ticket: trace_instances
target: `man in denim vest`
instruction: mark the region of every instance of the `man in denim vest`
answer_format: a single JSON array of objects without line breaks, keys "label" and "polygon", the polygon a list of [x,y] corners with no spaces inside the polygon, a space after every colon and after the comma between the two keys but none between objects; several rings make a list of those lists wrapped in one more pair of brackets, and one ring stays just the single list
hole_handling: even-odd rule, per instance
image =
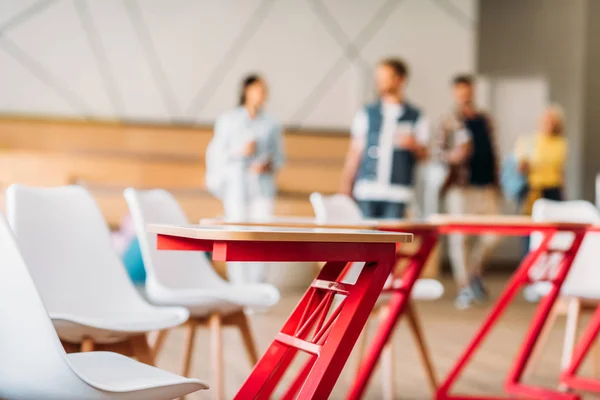
[{"label": "man in denim vest", "polygon": [[379,63],[375,78],[379,97],[375,103],[367,105],[356,114],[351,129],[352,139],[342,177],[341,192],[355,198],[366,218],[384,218],[391,219],[404,218],[409,204],[413,201],[416,164],[427,156],[427,146],[429,138],[429,124],[419,109],[405,101],[404,90],[408,72],[405,63],[398,59],[386,59]]}]

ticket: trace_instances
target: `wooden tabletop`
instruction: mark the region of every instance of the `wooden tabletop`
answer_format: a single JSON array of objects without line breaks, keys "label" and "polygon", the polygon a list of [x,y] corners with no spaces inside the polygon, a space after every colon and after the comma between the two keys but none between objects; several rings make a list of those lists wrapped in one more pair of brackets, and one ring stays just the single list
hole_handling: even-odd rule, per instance
[{"label": "wooden tabletop", "polygon": [[585,228],[590,226],[590,224],[580,223],[575,223],[542,221],[534,221],[530,216],[512,215],[477,215],[467,214],[461,215],[437,214],[429,217],[428,221],[434,222],[441,226],[465,226],[469,225],[486,226],[504,226],[542,228],[549,228],[570,229]]},{"label": "wooden tabletop", "polygon": [[231,225],[254,226],[281,227],[310,228],[344,229],[361,230],[404,230],[408,231],[426,228],[430,229],[434,229],[439,225],[435,222],[420,220],[398,219],[369,219],[351,222],[345,221],[335,221],[321,222],[312,217],[280,216],[263,219],[240,222],[230,222],[223,218],[217,218],[201,219],[200,225]]},{"label": "wooden tabletop", "polygon": [[298,242],[375,243],[405,243],[413,241],[412,233],[374,231],[373,230],[296,227],[257,226],[241,225],[169,225],[149,224],[149,231],[163,235],[205,240],[232,241]]}]

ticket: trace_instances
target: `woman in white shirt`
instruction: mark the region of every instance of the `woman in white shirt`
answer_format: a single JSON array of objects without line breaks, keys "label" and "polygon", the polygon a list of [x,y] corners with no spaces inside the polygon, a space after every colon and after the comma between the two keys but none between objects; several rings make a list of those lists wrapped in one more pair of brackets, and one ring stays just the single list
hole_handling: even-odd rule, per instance
[{"label": "woman in white shirt", "polygon": [[[216,121],[214,137],[208,147],[206,156],[207,166],[206,182],[209,190],[223,202],[226,220],[235,221],[244,221],[265,219],[272,216],[276,191],[276,172],[282,167],[284,159],[282,141],[281,125],[265,113],[263,109],[267,96],[267,87],[264,79],[257,75],[250,75],[243,80],[241,90],[239,106],[221,115]],[[231,262],[228,266],[229,279],[234,282],[261,282],[265,280],[265,271],[264,264],[241,265]]]}]

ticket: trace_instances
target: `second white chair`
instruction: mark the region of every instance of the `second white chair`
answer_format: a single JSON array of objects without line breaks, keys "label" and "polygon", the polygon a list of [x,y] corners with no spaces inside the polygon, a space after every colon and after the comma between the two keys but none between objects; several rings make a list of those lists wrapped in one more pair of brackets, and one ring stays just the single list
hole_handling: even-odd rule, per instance
[{"label": "second white chair", "polygon": [[135,357],[148,364],[154,364],[154,357],[145,337],[147,332],[172,328],[185,322],[190,314],[184,307],[156,307],[146,302],[132,284],[124,267],[113,248],[108,227],[95,201],[83,187],[69,186],[50,188],[31,188],[13,184],[7,191],[7,209],[9,220],[34,281],[60,337],[69,352],[107,349]]},{"label": "second white chair", "polygon": [[[533,354],[528,371],[532,372],[540,358],[549,334],[559,316],[566,316],[566,324],[561,363],[561,368],[565,368],[569,364],[576,341],[582,313],[587,312],[593,312],[600,304],[600,268],[598,268],[598,250],[600,246],[600,233],[592,232],[586,234],[562,289],[560,296],[545,325]],[[567,201],[561,202],[543,199],[535,201],[532,212],[532,217],[535,221],[548,222],[566,222],[600,224],[600,212],[593,204],[586,201]],[[566,249],[570,247],[573,239],[571,233],[559,233],[552,241],[550,246],[554,249]],[[533,289],[541,296],[547,295],[551,287],[547,282],[533,284]],[[600,345],[596,345],[594,350],[595,356],[594,370],[596,377],[600,372]],[[534,250],[539,246],[541,239],[539,234],[533,234],[530,249]]]},{"label": "second white chair", "polygon": [[169,400],[209,387],[200,381],[181,377],[135,361],[119,354],[108,352],[95,352],[66,354],[63,348],[27,268],[14,238],[4,218],[0,214],[0,398],[4,399],[119,400],[147,399],[152,400]]},{"label": "second white chair", "polygon": [[[360,223],[363,219],[361,211],[353,200],[347,196],[340,194],[325,196],[319,193],[312,193],[310,199],[317,221],[322,224],[333,223]],[[418,316],[411,301],[406,305],[406,316],[408,325],[416,344],[430,387],[434,393],[437,388],[437,380],[430,353],[423,334]],[[412,300],[437,300],[444,294],[444,289],[441,283],[434,279],[417,279],[412,291]],[[383,377],[384,395],[387,400],[395,398],[394,377],[393,341],[390,340],[386,346],[382,359],[384,366]],[[386,306],[390,299],[391,294],[384,292],[379,297],[373,312],[383,318],[387,310]],[[354,263],[343,280],[350,282],[355,282],[359,275],[364,263]],[[364,351],[365,338],[368,326],[368,322],[362,337],[363,345],[361,351],[361,358]],[[386,282],[386,286],[392,285],[392,277]]]},{"label": "second white chair", "polygon": [[[215,374],[211,387],[216,398],[224,398],[223,376],[223,348],[221,326],[238,326],[252,366],[258,361],[258,355],[247,318],[244,312],[245,308],[267,308],[279,302],[279,292],[273,285],[261,284],[233,285],[219,276],[204,253],[185,251],[157,251],[156,246],[156,235],[147,231],[147,224],[154,223],[184,225],[190,222],[173,196],[167,191],[158,189],[143,191],[127,188],[124,194],[128,204],[140,245],[145,268],[147,272],[146,289],[148,297],[153,303],[167,305],[181,305],[190,309],[191,317],[187,324],[186,342],[182,374],[188,376],[190,368],[196,328],[207,324],[211,331],[212,370]],[[160,334],[156,349],[157,352],[166,336],[166,331]]]}]

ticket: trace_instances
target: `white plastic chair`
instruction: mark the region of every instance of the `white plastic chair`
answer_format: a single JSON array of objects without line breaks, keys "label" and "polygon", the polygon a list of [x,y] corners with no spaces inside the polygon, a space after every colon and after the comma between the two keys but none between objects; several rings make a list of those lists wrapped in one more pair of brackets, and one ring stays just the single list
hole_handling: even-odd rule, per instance
[{"label": "white plastic chair", "polygon": [[66,354],[53,326],[4,217],[0,214],[0,399],[59,399],[63,400],[156,399],[172,399],[209,387],[198,380],[184,378],[135,361],[119,354],[107,352],[97,352]]},{"label": "white plastic chair", "polygon": [[[213,370],[216,375],[212,386],[216,393],[223,391],[221,325],[234,325],[239,328],[250,359],[253,365],[259,360],[244,308],[267,308],[279,302],[279,292],[274,286],[266,284],[254,284],[234,285],[223,279],[217,274],[205,253],[184,251],[157,251],[156,246],[156,234],[148,232],[147,225],[151,223],[188,224],[188,219],[174,197],[168,192],[160,189],[140,191],[128,187],[124,193],[139,241],[147,275],[146,286],[148,298],[155,304],[179,305],[187,307],[192,315],[188,323],[187,341],[184,357],[183,375],[188,375],[193,347],[193,336],[198,325],[210,325],[213,354]],[[160,342],[164,341],[164,335],[161,335]]]},{"label": "white plastic chair", "polygon": [[[325,196],[319,193],[311,193],[310,199],[317,221],[322,224],[343,222],[348,224],[357,223],[364,219],[359,208],[351,198],[342,194],[337,194],[330,196]],[[406,315],[409,328],[417,343],[417,347],[426,372],[427,378],[432,390],[437,389],[437,380],[428,348],[426,344],[418,317],[413,304],[409,302],[406,309]],[[441,283],[434,279],[418,279],[415,283],[411,295],[414,300],[437,300],[444,294],[444,289]],[[393,340],[389,340],[382,356],[385,364],[383,377],[384,393],[385,398],[394,398],[393,378]],[[383,292],[379,297],[373,312],[378,314],[384,319],[386,307],[392,294]],[[352,283],[357,280],[364,263],[354,263],[345,276],[344,281]],[[364,351],[365,334],[363,334],[361,356]],[[392,285],[391,275],[385,286]],[[368,331],[365,326],[364,332]]]},{"label": "white plastic chair", "polygon": [[[600,303],[600,268],[598,268],[598,250],[600,246],[600,233],[590,232],[585,236],[566,280],[562,287],[561,294],[545,325],[535,350],[529,371],[532,371],[539,359],[544,346],[558,316],[566,315],[566,324],[561,365],[562,369],[569,364],[577,336],[582,312],[593,312]],[[600,224],[600,211],[591,203],[582,200],[561,202],[541,199],[535,202],[532,211],[532,217],[535,221],[550,222],[567,222]],[[574,236],[570,233],[560,233],[555,236],[550,245],[552,249],[569,249]],[[532,289],[541,297],[549,292],[551,285],[545,281],[533,285]],[[535,232],[531,237],[530,249],[534,250],[541,244],[541,234]],[[558,262],[561,258],[557,258],[554,262]]]},{"label": "white plastic chair", "polygon": [[67,186],[51,188],[32,188],[13,184],[7,191],[7,209],[9,220],[31,274],[58,333],[66,348],[87,351],[100,348],[111,349],[128,355],[133,353],[140,361],[153,364],[154,358],[146,339],[146,332],[171,328],[181,324],[188,319],[189,313],[184,307],[157,307],[149,304],[142,298],[130,280],[111,243],[110,232],[102,215],[93,198],[83,187]]}]

